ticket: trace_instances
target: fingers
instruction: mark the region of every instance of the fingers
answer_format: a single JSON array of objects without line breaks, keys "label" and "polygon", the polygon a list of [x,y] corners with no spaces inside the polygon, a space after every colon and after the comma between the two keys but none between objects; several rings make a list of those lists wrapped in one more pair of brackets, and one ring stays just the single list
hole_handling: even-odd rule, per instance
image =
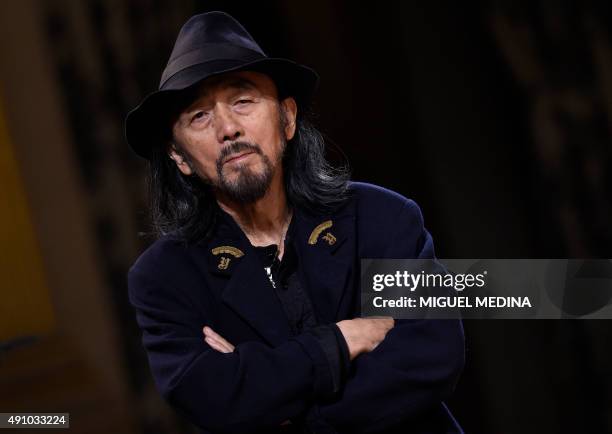
[{"label": "fingers", "polygon": [[224,346],[220,344],[212,339],[208,337],[205,337],[205,342],[213,349],[219,352],[224,353],[230,353],[231,351],[229,350]]},{"label": "fingers", "polygon": [[208,336],[205,336],[205,341],[214,349],[220,352],[227,353],[231,353],[234,349],[232,345],[227,343]]},{"label": "fingers", "polygon": [[394,327],[395,323],[395,322],[394,318],[390,317],[368,317],[368,319],[372,319],[373,323],[383,328],[387,331]]},{"label": "fingers", "polygon": [[203,329],[204,337],[205,341],[214,349],[217,351],[225,353],[229,353],[233,352],[235,347],[220,335],[210,328],[210,327],[206,326]]},{"label": "fingers", "polygon": [[206,327],[204,331],[205,337],[205,341],[212,347],[216,350],[225,353],[229,353],[234,350],[234,346],[231,344],[221,336],[208,327]]}]

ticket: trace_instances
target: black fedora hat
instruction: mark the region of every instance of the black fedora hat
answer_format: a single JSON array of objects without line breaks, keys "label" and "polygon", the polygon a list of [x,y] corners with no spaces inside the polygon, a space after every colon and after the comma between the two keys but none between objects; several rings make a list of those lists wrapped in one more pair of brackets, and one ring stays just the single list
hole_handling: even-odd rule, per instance
[{"label": "black fedora hat", "polygon": [[294,97],[301,108],[306,107],[309,103],[318,83],[318,75],[314,70],[287,59],[268,57],[241,24],[227,13],[215,11],[192,16],[181,28],[168,62],[162,74],[158,90],[146,96],[140,104],[128,113],[125,123],[125,133],[128,144],[140,156],[149,159],[153,148],[162,144],[169,138],[169,116],[176,103],[200,82],[212,76],[232,71],[247,70],[265,73],[273,79],[282,95]]}]

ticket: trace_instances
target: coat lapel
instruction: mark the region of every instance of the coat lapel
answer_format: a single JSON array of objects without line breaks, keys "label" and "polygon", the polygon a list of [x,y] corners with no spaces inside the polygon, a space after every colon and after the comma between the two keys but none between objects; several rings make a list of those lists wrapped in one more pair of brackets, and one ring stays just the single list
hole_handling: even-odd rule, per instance
[{"label": "coat lapel", "polygon": [[318,216],[308,215],[300,212],[296,214],[298,226],[296,238],[296,245],[299,257],[301,278],[306,284],[320,323],[328,323],[337,321],[339,306],[348,289],[354,259],[355,247],[354,242],[355,218],[352,213],[346,211],[338,215]]}]

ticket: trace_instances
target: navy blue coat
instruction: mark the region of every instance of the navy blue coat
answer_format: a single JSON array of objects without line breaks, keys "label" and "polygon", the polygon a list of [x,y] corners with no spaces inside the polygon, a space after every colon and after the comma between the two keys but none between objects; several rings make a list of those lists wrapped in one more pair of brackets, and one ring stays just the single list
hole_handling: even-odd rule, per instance
[{"label": "navy blue coat", "polygon": [[[258,256],[244,234],[230,216],[224,213],[213,237],[204,243],[186,246],[173,236],[162,237],[140,256],[129,272],[129,299],[136,311],[151,369],[158,388],[165,398],[203,431],[216,433],[279,432],[281,423],[305,414],[314,432],[452,433],[461,431],[443,402],[451,394],[464,364],[464,338],[460,320],[398,320],[384,340],[374,351],[360,355],[352,361],[348,379],[339,397],[329,400],[332,383],[328,361],[318,340],[307,332],[292,337],[286,316],[272,289]],[[414,202],[394,192],[365,183],[351,183],[351,199],[333,215],[310,215],[298,209],[294,210],[296,229],[294,241],[299,261],[298,278],[311,297],[319,323],[333,323],[360,315],[359,293],[360,258],[434,258],[434,248],[431,236],[424,227],[420,209]],[[205,324],[211,327],[235,346],[235,352],[225,354],[212,350],[204,340],[202,329]]]}]

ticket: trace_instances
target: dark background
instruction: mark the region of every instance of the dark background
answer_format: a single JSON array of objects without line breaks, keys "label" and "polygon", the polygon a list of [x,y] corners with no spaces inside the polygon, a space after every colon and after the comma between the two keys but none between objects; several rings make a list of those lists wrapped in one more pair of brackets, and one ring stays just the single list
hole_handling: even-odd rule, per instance
[{"label": "dark background", "polygon": [[[411,2],[290,1],[249,2],[128,0],[118,1],[30,1],[3,7],[2,82],[5,114],[40,248],[56,318],[55,326],[36,340],[6,351],[0,385],[10,392],[0,400],[0,411],[45,407],[45,396],[59,393],[80,422],[71,430],[92,433],[112,426],[113,432],[172,433],[192,432],[192,428],[164,404],[153,387],[126,292],[126,271],[151,239],[139,234],[147,229],[145,163],[129,151],[122,135],[123,116],[148,93],[155,90],[180,26],[192,13],[222,9],[240,20],[269,55],[291,58],[317,69],[322,79],[315,106],[317,126],[330,138],[332,161],[347,156],[355,179],[380,184],[415,200],[421,207],[439,258],[610,258],[612,246],[610,177],[612,109],[612,8],[604,2],[555,1]],[[611,332],[608,321],[471,321],[466,321],[467,365],[449,406],[467,433],[612,433]],[[94,289],[107,308],[97,320],[73,314],[83,302],[61,284],[69,272],[71,283]],[[24,359],[53,360],[59,347],[72,341],[61,366],[43,362],[29,371],[16,371]],[[107,336],[104,351],[92,343],[94,332]],[[66,375],[67,383],[39,383],[45,377]],[[64,244],[73,237],[84,241],[78,251]],[[104,412],[109,401],[122,403],[121,408]],[[61,155],[61,168],[52,162]],[[71,372],[83,372],[77,381]]]}]

